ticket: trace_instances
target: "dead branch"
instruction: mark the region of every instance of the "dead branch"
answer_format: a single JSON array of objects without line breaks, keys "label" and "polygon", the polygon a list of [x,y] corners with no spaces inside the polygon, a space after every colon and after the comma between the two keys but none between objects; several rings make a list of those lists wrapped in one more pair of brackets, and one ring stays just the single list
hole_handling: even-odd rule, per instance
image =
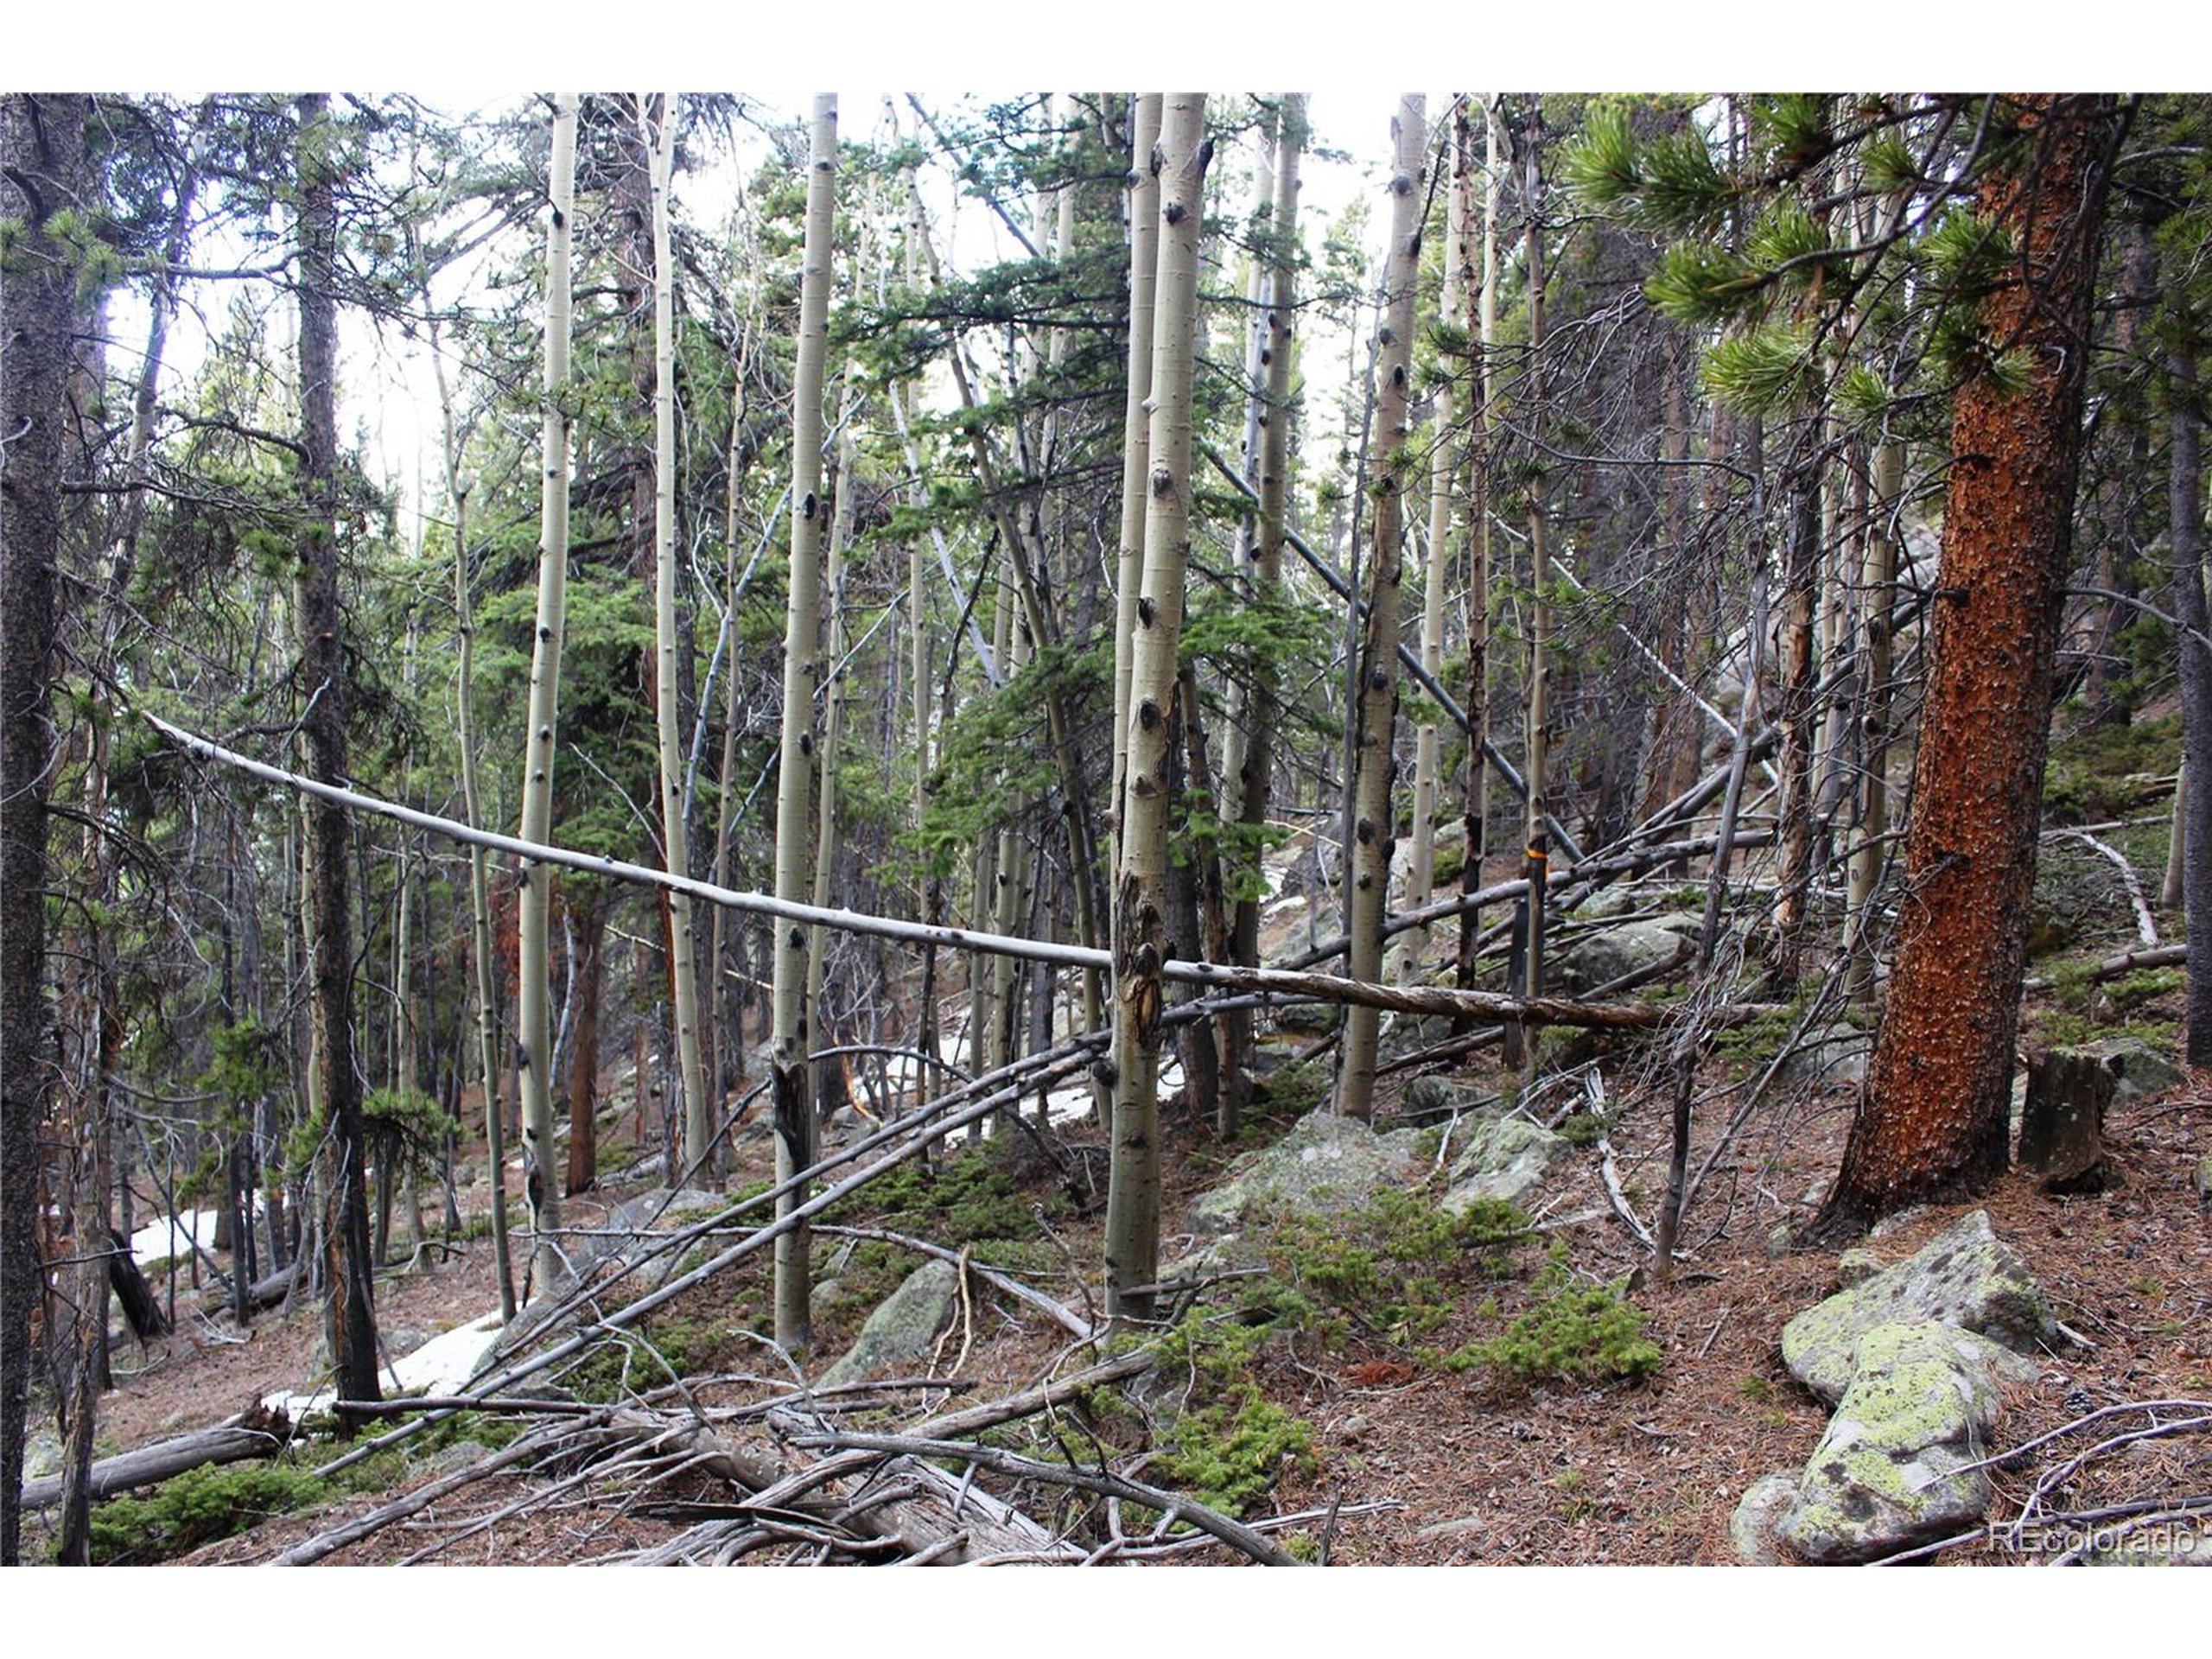
[{"label": "dead branch", "polygon": [[1146,1505],[1182,1518],[1255,1560],[1269,1566],[1294,1567],[1303,1563],[1260,1533],[1183,1494],[1147,1485],[1111,1471],[1085,1470],[1027,1458],[969,1441],[833,1431],[793,1437],[795,1445],[850,1450],[868,1450],[908,1457],[956,1459],[1013,1478],[1069,1486]]}]

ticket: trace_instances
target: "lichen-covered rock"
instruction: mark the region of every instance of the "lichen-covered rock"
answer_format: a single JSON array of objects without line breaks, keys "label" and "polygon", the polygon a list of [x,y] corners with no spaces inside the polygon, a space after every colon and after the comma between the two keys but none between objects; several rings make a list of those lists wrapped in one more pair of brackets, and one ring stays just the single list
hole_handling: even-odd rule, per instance
[{"label": "lichen-covered rock", "polygon": [[2050,1311],[2017,1253],[1993,1235],[1986,1211],[1975,1211],[1903,1262],[1880,1271],[1791,1319],[1782,1332],[1783,1357],[1791,1373],[1825,1401],[1837,1402],[1851,1382],[1861,1339],[1872,1328],[1890,1322],[1938,1322],[1980,1333],[2018,1351],[2029,1352],[2056,1333]]},{"label": "lichen-covered rock", "polygon": [[1464,1212],[1478,1200],[1486,1198],[1521,1203],[1541,1183],[1554,1165],[1571,1149],[1563,1137],[1518,1116],[1481,1119],[1471,1127],[1462,1125],[1465,1136],[1450,1166],[1442,1208],[1451,1215]]},{"label": "lichen-covered rock", "polygon": [[2171,1056],[2139,1037],[2117,1036],[2080,1046],[2077,1051],[2100,1059],[2114,1079],[2114,1100],[2125,1100],[2164,1090],[2180,1081],[2180,1072]]},{"label": "lichen-covered rock", "polygon": [[852,1347],[818,1379],[817,1386],[828,1388],[858,1381],[875,1372],[927,1357],[957,1303],[959,1272],[951,1263],[932,1259],[916,1268],[868,1319]]},{"label": "lichen-covered rock", "polygon": [[1848,1289],[1864,1283],[1882,1270],[1882,1263],[1874,1252],[1862,1248],[1843,1250],[1837,1261],[1837,1280],[1840,1289]]},{"label": "lichen-covered rock", "polygon": [[1800,1492],[1796,1477],[1773,1472],[1758,1479],[1747,1490],[1731,1517],[1730,1532],[1739,1562],[1751,1566],[1772,1566],[1783,1564],[1786,1559],[1778,1544],[1777,1534],[1780,1523],[1796,1502]]},{"label": "lichen-covered rock", "polygon": [[1411,1133],[1377,1135],[1362,1120],[1316,1111],[1306,1116],[1277,1142],[1250,1158],[1230,1181],[1198,1198],[1190,1207],[1191,1225],[1199,1234],[1217,1235],[1236,1231],[1266,1211],[1287,1211],[1306,1215],[1348,1211],[1363,1207],[1382,1186],[1410,1184],[1422,1173]]},{"label": "lichen-covered rock", "polygon": [[1973,1466],[1989,1452],[1989,1433],[2000,1402],[1993,1355],[2019,1363],[1981,1338],[1943,1324],[1891,1322],[1874,1325],[1859,1337],[1858,1367],[1818,1446],[1799,1478],[1797,1498],[1780,1522],[1777,1535],[1798,1555],[1818,1565],[1869,1561],[1956,1534],[1980,1522],[1992,1497],[1987,1470]]},{"label": "lichen-covered rock", "polygon": [[1681,912],[1651,919],[1624,923],[1579,938],[1561,950],[1553,964],[1561,988],[1580,993],[1675,959],[1696,936],[1702,919]]}]

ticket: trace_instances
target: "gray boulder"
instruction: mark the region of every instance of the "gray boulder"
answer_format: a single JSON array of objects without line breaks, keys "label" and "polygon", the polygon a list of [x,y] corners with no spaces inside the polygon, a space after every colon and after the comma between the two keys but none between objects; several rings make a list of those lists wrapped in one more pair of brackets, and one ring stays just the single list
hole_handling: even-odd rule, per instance
[{"label": "gray boulder", "polygon": [[1739,1562],[1751,1566],[1783,1565],[1786,1558],[1779,1546],[1777,1534],[1781,1522],[1799,1499],[1797,1479],[1789,1474],[1770,1473],[1752,1483],[1731,1516],[1730,1533]]},{"label": "gray boulder", "polygon": [[1849,1564],[1872,1560],[1959,1533],[1980,1523],[1993,1496],[1987,1469],[1974,1466],[1986,1453],[2000,1401],[1997,1382],[2023,1363],[1981,1337],[1943,1324],[1888,1322],[1865,1330],[1858,1339],[1858,1365],[1826,1432],[1798,1480],[1798,1497],[1777,1528],[1777,1536],[1804,1560],[1818,1564]]},{"label": "gray boulder", "polygon": [[1694,942],[1702,920],[1684,912],[1674,912],[1654,919],[1626,922],[1579,938],[1563,948],[1553,963],[1567,991],[1586,991],[1627,975],[1656,967],[1674,958],[1685,944]]},{"label": "gray boulder", "polygon": [[1993,1235],[1986,1212],[1977,1211],[1933,1240],[1908,1260],[1882,1270],[1789,1320],[1781,1337],[1783,1360],[1792,1374],[1825,1401],[1838,1402],[1852,1382],[1863,1337],[1874,1327],[1895,1322],[1940,1323],[1977,1332],[2019,1352],[2031,1352],[2056,1334],[2053,1319],[2038,1287],[2013,1249]]},{"label": "gray boulder", "polygon": [[2180,1081],[2180,1072],[2171,1056],[2139,1037],[2115,1036],[2077,1046],[2075,1052],[2098,1058],[2114,1078],[2114,1101],[2158,1092]]},{"label": "gray boulder", "polygon": [[1382,1186],[1410,1185],[1424,1173],[1411,1132],[1378,1135],[1360,1120],[1317,1111],[1307,1115],[1275,1144],[1249,1157],[1229,1182],[1196,1198],[1190,1210],[1192,1230],[1205,1236],[1233,1233],[1267,1212],[1340,1213],[1363,1208]]},{"label": "gray boulder", "polygon": [[1554,1165],[1572,1150],[1563,1137],[1516,1116],[1483,1118],[1462,1128],[1465,1138],[1450,1166],[1442,1206],[1448,1214],[1463,1213],[1478,1199],[1488,1198],[1522,1204],[1542,1183]]},{"label": "gray boulder", "polygon": [[917,1268],[868,1319],[850,1350],[821,1375],[817,1386],[829,1388],[859,1381],[873,1373],[927,1358],[957,1303],[959,1274],[953,1264],[933,1259]]}]

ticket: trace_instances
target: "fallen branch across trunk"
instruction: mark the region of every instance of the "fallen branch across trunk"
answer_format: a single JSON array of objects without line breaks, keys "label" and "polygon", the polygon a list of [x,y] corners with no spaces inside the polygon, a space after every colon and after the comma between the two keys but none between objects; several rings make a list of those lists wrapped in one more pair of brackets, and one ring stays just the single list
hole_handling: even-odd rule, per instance
[{"label": "fallen branch across trunk", "polygon": [[[92,1463],[87,1484],[89,1498],[96,1502],[133,1488],[156,1484],[197,1468],[274,1456],[289,1441],[289,1422],[283,1413],[257,1408],[224,1424],[157,1442]],[[26,1510],[49,1508],[61,1501],[62,1480],[57,1476],[24,1482],[22,1502]]]},{"label": "fallen branch across trunk", "polygon": [[[192,753],[316,797],[527,861],[594,873],[615,880],[683,893],[703,902],[812,925],[953,950],[974,950],[1077,968],[1111,971],[1111,953],[1104,950],[923,924],[779,899],[770,895],[735,890],[605,857],[490,832],[255,761],[147,714],[144,717],[171,741]],[[1357,1004],[1391,1011],[1512,1020],[1531,1027],[1558,1025],[1598,1028],[1646,1028],[1665,1024],[1675,1011],[1661,1005],[1594,1005],[1559,998],[1518,999],[1489,993],[1390,985],[1295,971],[1170,960],[1160,966],[1163,977],[1183,982]],[[1742,1023],[1771,1012],[1764,1005],[1743,1005],[1713,1016],[1720,1024]]]}]

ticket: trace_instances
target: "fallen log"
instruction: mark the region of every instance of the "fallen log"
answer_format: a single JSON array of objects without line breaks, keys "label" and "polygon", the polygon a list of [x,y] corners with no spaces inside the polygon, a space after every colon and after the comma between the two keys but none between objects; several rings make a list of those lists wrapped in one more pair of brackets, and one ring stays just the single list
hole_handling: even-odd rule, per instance
[{"label": "fallen log", "polygon": [[[273,1456],[289,1444],[290,1424],[284,1413],[257,1407],[224,1424],[160,1441],[93,1463],[86,1488],[91,1500],[99,1501],[136,1487],[157,1484],[199,1467]],[[26,1510],[51,1508],[61,1500],[63,1482],[58,1476],[24,1482],[22,1503]]]},{"label": "fallen log", "polygon": [[[599,855],[489,832],[256,761],[146,714],[157,730],[192,753],[321,798],[531,861],[588,871],[614,880],[685,893],[702,902],[839,931],[1090,969],[1111,970],[1111,952],[1106,950],[925,924],[783,900],[772,895],[740,891]],[[1395,986],[1287,970],[1169,960],[1160,968],[1166,979],[1218,988],[1277,993],[1402,1012],[1511,1020],[1528,1026],[1563,1025],[1600,1028],[1648,1027],[1666,1023],[1675,1011],[1656,1005],[1594,1006],[1558,998],[1518,999],[1488,993]],[[1764,1005],[1743,1005],[1714,1016],[1725,1023],[1741,1023],[1772,1011]]]},{"label": "fallen log", "polygon": [[[2088,978],[2094,982],[2101,982],[2142,969],[2183,965],[2187,962],[2187,944],[2177,943],[2150,948],[2134,948],[2102,959],[2093,967]],[[2050,976],[2037,976],[2023,981],[2023,990],[2048,990],[2055,982]]]}]

